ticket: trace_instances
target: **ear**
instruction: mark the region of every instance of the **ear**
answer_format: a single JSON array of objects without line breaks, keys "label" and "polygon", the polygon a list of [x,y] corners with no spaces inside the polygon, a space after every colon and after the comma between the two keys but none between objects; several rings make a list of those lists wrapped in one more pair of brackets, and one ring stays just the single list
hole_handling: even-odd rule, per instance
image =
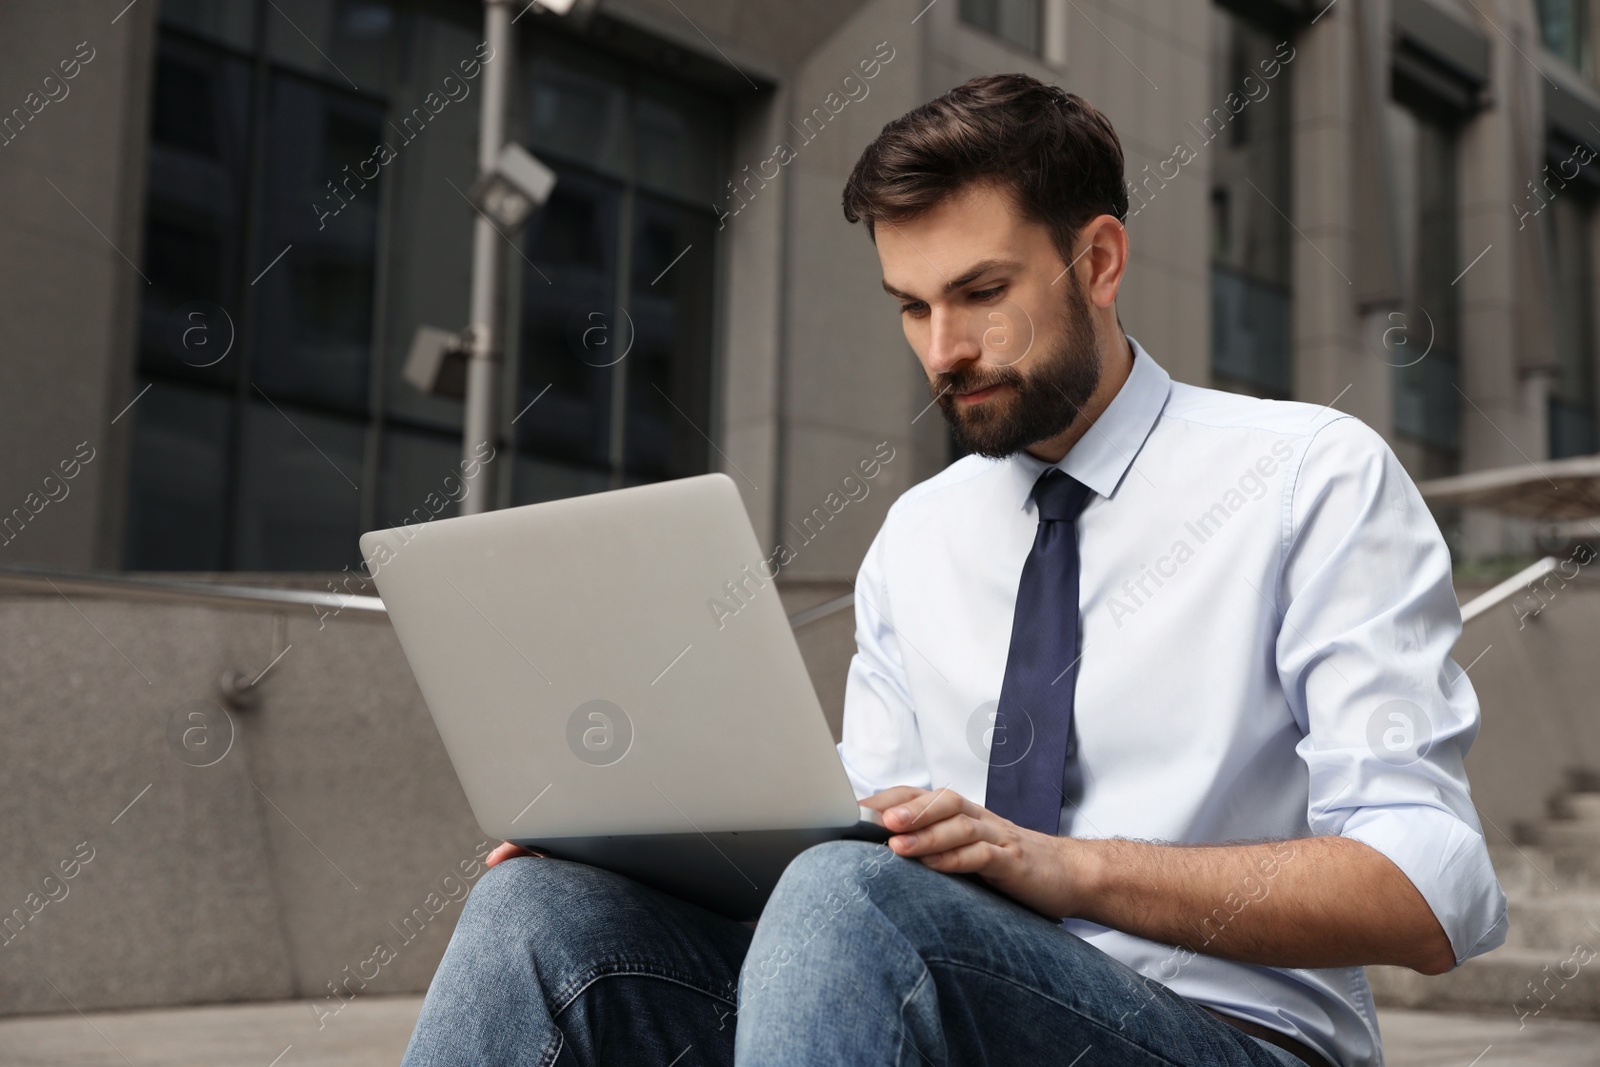
[{"label": "ear", "polygon": [[1129,257],[1129,243],[1125,227],[1111,214],[1103,214],[1092,219],[1080,230],[1074,269],[1090,304],[1104,310],[1114,305]]}]

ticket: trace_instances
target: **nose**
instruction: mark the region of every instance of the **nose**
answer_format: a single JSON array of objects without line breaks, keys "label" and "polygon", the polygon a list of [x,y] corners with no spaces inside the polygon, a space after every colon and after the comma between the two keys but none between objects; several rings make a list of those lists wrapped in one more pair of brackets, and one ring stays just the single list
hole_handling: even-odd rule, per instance
[{"label": "nose", "polygon": [[973,336],[970,328],[974,323],[971,314],[965,310],[935,307],[930,310],[930,325],[929,346],[925,362],[929,375],[944,374],[964,363],[980,358],[983,352],[978,338]]}]

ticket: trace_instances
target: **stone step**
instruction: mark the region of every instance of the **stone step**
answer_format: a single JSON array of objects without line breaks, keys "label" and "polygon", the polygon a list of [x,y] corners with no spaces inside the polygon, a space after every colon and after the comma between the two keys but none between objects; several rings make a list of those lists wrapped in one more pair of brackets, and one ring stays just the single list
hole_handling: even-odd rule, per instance
[{"label": "stone step", "polygon": [[1600,853],[1585,844],[1569,842],[1513,845],[1503,840],[1489,845],[1491,860],[1506,895],[1542,895],[1559,892],[1600,893]]},{"label": "stone step", "polygon": [[1523,827],[1523,832],[1529,842],[1550,849],[1573,848],[1584,848],[1600,857],[1600,822],[1561,819],[1543,821]]},{"label": "stone step", "polygon": [[1508,893],[1509,927],[1505,947],[1533,949],[1548,953],[1569,953],[1578,944],[1586,944],[1600,951],[1600,893],[1581,893],[1564,892],[1533,895]]},{"label": "stone step", "polygon": [[[1403,968],[1380,966],[1366,968],[1376,1002],[1383,1006],[1436,1010],[1471,1011],[1493,1017],[1497,1012],[1522,1021],[1534,1017],[1600,1019],[1600,955],[1590,958],[1583,952],[1504,947],[1471,960],[1444,975],[1428,976]],[[1588,939],[1588,946],[1600,946],[1600,937]]]},{"label": "stone step", "polygon": [[1558,807],[1567,818],[1583,823],[1600,826],[1600,793],[1586,792],[1565,794],[1558,800]]}]

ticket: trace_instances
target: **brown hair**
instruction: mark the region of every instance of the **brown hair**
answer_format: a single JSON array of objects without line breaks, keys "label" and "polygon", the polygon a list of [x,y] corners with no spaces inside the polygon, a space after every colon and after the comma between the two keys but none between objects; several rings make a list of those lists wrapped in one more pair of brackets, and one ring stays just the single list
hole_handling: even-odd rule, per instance
[{"label": "brown hair", "polygon": [[1064,262],[1070,262],[1073,235],[1090,219],[1105,213],[1125,222],[1129,206],[1121,144],[1109,120],[1083,98],[1024,74],[978,76],[887,124],[860,157],[846,183],[842,199],[845,218],[852,223],[863,221],[874,240],[877,220],[896,222],[917,216],[974,181],[993,180],[1008,191],[1023,216],[1048,227]]}]

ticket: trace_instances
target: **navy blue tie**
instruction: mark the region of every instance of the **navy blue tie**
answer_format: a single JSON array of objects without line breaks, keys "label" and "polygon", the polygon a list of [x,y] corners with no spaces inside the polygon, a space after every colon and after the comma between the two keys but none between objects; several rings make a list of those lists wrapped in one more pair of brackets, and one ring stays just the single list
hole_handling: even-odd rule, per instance
[{"label": "navy blue tie", "polygon": [[1055,466],[1042,473],[1031,491],[1039,519],[1034,544],[1022,571],[1015,608],[1012,633],[991,744],[985,807],[1019,825],[1054,836],[1059,830],[1065,772],[1071,738],[1078,653],[1079,573],[1076,521],[1088,500],[1090,489]]}]

